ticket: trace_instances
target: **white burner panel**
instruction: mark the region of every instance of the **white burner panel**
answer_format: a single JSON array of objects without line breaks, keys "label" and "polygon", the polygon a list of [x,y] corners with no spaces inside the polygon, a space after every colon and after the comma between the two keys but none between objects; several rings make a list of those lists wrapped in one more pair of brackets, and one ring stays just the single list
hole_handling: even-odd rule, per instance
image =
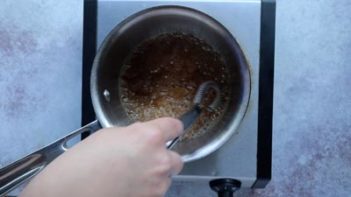
[{"label": "white burner panel", "polygon": [[209,15],[218,21],[229,30],[240,45],[250,65],[251,77],[251,92],[248,110],[243,120],[238,129],[237,134],[232,137],[222,148],[205,158],[185,164],[184,169],[180,175],[175,177],[175,181],[193,181],[202,182],[207,185],[210,180],[218,178],[233,178],[242,181],[242,187],[251,187],[256,179],[257,157],[257,131],[258,109],[258,90],[259,68],[260,28],[261,3],[259,0],[239,1],[217,1],[213,0],[197,1],[166,1],[162,0],[156,1],[121,1],[115,0],[103,1],[98,1],[97,36],[97,46],[99,46],[103,40],[113,27],[129,16],[144,9],[156,6],[165,5],[177,5],[184,6],[196,9]]}]

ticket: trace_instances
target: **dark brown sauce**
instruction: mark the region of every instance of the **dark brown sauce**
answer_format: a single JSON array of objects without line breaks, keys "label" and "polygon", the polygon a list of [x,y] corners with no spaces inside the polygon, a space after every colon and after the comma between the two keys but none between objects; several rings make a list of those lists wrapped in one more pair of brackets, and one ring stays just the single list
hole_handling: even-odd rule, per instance
[{"label": "dark brown sauce", "polygon": [[137,121],[145,121],[165,116],[172,117],[179,117],[194,106],[192,102],[197,89],[201,83],[211,80],[216,82],[220,86],[222,102],[220,106],[216,112],[208,112],[204,110],[200,117],[183,138],[183,140],[190,139],[202,134],[211,127],[212,123],[217,122],[224,110],[224,108],[228,102],[229,88],[229,75],[226,67],[219,54],[212,49],[207,43],[191,35],[177,34],[162,34],[158,36],[147,40],[141,43],[126,61],[121,76],[120,86],[121,102],[130,119]]}]

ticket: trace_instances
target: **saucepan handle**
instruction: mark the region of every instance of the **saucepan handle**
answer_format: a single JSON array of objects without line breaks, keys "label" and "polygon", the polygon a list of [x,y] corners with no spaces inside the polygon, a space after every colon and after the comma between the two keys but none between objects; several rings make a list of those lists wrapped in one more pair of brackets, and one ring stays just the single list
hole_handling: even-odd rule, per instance
[{"label": "saucepan handle", "polygon": [[53,160],[69,148],[67,142],[75,137],[80,134],[87,131],[92,133],[96,131],[101,128],[100,123],[96,120],[79,129],[74,131],[66,136],[43,148],[30,154],[23,158],[1,169],[0,170],[0,196],[3,196],[27,180],[28,180],[38,173],[47,165]]}]

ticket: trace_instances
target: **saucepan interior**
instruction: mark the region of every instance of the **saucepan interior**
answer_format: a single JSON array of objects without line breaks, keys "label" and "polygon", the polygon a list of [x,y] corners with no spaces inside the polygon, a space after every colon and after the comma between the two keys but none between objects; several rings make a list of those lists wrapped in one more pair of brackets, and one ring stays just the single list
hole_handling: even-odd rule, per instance
[{"label": "saucepan interior", "polygon": [[98,119],[103,127],[120,126],[127,125],[133,122],[128,117],[124,109],[121,104],[119,86],[119,79],[121,72],[121,68],[130,54],[139,44],[148,39],[161,34],[170,33],[179,33],[191,35],[206,42],[216,51],[221,55],[223,62],[227,65],[230,78],[230,88],[229,101],[219,121],[209,130],[204,134],[193,139],[180,142],[174,149],[182,155],[185,161],[189,161],[201,158],[211,153],[223,145],[235,132],[245,114],[248,103],[250,91],[250,75],[248,66],[243,53],[238,44],[230,33],[219,23],[209,16],[196,10],[184,7],[174,6],[162,6],[148,9],[135,14],[131,16],[115,27],[105,39],[95,58],[91,78],[91,92],[94,108]]}]

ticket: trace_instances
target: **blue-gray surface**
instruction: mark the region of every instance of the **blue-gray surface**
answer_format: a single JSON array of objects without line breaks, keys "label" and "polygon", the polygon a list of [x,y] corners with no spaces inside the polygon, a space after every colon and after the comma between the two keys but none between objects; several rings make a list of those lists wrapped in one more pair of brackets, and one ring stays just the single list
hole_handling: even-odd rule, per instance
[{"label": "blue-gray surface", "polygon": [[[351,196],[351,68],[350,64],[351,60],[351,1],[347,0],[332,1],[328,0],[278,0],[277,9],[276,54],[274,107],[273,162],[273,177],[266,189],[253,191],[249,190],[241,190],[238,196]],[[20,1],[2,0],[0,6],[0,118],[0,167],[61,136],[79,126],[80,112],[82,17],[82,0],[48,1],[24,0]],[[195,184],[190,185],[178,183],[173,185],[167,196],[216,196],[208,189]]]},{"label": "blue-gray surface", "polygon": [[1,122],[0,127],[0,166],[8,163],[38,148],[51,142],[71,130],[80,127],[81,74],[83,3],[79,1],[64,0],[66,1],[3,0],[0,3],[0,118]]}]

